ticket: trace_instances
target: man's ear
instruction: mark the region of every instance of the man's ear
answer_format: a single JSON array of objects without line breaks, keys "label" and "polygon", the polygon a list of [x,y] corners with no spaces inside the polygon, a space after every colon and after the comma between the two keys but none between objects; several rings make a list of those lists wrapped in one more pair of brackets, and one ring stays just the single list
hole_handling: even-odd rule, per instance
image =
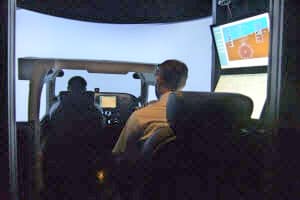
[{"label": "man's ear", "polygon": [[163,85],[164,81],[159,75],[156,80],[156,81],[160,86]]}]

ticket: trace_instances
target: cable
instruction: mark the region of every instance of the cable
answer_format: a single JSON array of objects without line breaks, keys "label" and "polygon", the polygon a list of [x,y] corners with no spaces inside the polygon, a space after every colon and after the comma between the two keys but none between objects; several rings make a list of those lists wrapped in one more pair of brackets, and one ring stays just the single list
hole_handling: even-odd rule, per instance
[{"label": "cable", "polygon": [[231,2],[231,0],[219,0],[218,3],[219,6],[226,6],[229,13],[229,15],[232,19],[232,14],[230,6]]}]

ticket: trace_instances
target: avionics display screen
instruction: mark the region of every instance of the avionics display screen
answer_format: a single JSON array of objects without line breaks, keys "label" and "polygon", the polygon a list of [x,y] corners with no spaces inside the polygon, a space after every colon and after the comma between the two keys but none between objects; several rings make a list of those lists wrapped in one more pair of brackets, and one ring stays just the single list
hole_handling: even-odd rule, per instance
[{"label": "avionics display screen", "polygon": [[269,17],[268,13],[258,15],[254,16],[233,22],[221,25],[215,25],[211,26],[212,33],[220,63],[222,69],[231,68],[251,67],[256,66],[267,66],[268,64],[269,49],[270,27]]},{"label": "avionics display screen", "polygon": [[100,107],[105,108],[116,108],[117,106],[117,97],[115,96],[100,96]]},{"label": "avionics display screen", "polygon": [[237,93],[245,95],[251,98],[254,104],[253,112],[252,113],[251,118],[255,119],[259,119],[264,106],[267,94],[267,73],[261,73],[257,74],[248,74],[226,75],[221,75],[218,82],[216,87],[215,92],[224,92]]}]

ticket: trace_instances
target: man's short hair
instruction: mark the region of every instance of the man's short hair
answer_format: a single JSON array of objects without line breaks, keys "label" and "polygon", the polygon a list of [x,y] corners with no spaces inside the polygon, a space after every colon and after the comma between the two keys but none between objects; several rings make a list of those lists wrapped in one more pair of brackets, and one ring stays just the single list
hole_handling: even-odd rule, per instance
[{"label": "man's short hair", "polygon": [[75,91],[85,91],[86,89],[87,81],[86,83],[85,79],[80,76],[75,76],[71,78],[68,82],[68,90]]},{"label": "man's short hair", "polygon": [[185,85],[188,74],[188,69],[185,63],[177,60],[172,59],[174,60],[167,60],[162,63],[158,65],[159,75],[163,80],[164,81],[163,85],[168,88],[172,90],[178,90],[184,87]]}]

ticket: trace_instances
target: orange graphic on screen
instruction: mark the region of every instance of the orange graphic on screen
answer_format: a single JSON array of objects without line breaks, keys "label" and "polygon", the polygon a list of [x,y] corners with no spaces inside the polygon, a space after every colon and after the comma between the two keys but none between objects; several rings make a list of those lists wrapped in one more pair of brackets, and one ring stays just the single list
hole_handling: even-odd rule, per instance
[{"label": "orange graphic on screen", "polygon": [[267,57],[268,57],[269,51],[269,31],[267,28],[258,31],[254,33],[238,39],[227,42],[226,45],[229,60],[232,61],[244,59],[262,58]]}]

